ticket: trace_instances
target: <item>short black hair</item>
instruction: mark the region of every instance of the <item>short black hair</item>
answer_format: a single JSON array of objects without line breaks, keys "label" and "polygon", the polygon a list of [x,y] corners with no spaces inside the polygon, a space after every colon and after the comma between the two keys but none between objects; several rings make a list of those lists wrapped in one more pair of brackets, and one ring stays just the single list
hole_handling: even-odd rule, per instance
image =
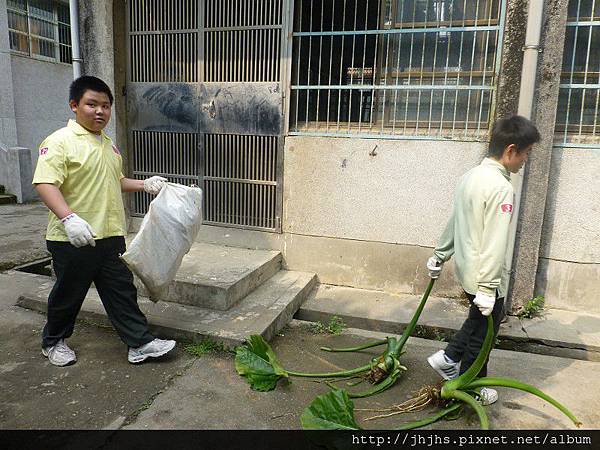
[{"label": "short black hair", "polygon": [[108,85],[102,79],[92,76],[81,76],[72,82],[69,89],[69,101],[79,102],[87,90],[92,90],[98,92],[106,93],[109,98],[110,104],[113,105],[113,95]]},{"label": "short black hair", "polygon": [[515,144],[518,153],[531,145],[540,141],[541,137],[535,125],[529,120],[524,117],[517,115],[513,115],[509,117],[497,120],[492,129],[490,142],[488,151],[488,155],[497,158],[501,158],[505,148],[510,145]]}]

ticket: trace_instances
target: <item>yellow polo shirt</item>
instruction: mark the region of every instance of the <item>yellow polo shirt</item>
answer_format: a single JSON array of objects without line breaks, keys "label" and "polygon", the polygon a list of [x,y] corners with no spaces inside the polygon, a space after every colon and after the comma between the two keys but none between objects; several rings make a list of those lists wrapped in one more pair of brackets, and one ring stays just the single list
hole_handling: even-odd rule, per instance
[{"label": "yellow polo shirt", "polygon": [[[73,120],[69,120],[68,125],[47,137],[40,146],[38,160],[32,184],[49,183],[58,187],[71,210],[89,223],[96,235],[95,239],[126,235],[126,225],[124,207],[122,200],[120,180],[124,177],[122,173],[122,158],[119,151],[110,138],[103,132],[99,135],[93,134]],[[50,211],[46,239],[52,241],[69,241],[62,222]]]}]

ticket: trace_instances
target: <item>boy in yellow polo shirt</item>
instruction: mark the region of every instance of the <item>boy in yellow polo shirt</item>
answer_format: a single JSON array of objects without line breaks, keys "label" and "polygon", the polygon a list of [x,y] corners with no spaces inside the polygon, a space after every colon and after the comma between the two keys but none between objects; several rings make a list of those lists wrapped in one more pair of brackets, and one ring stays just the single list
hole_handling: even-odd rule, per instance
[{"label": "boy in yellow polo shirt", "polygon": [[[498,333],[499,324],[504,315],[504,300],[509,279],[504,266],[509,234],[509,226],[512,216],[514,195],[509,173],[517,173],[525,163],[533,145],[540,140],[539,132],[533,123],[524,117],[516,116],[498,120],[493,127],[487,156],[480,164],[463,175],[456,190],[452,215],[427,266],[431,278],[437,278],[442,270],[442,265],[454,255],[456,276],[471,303],[468,317],[446,348],[430,356],[427,362],[445,379],[452,379],[465,372],[475,360],[482,346],[487,328],[486,316],[492,314],[494,325],[494,336]],[[482,388],[479,399],[484,406],[493,403],[498,399],[497,391],[489,388]],[[487,361],[478,376],[483,378],[487,373]]]},{"label": "boy in yellow polo shirt", "polygon": [[128,359],[130,363],[139,363],[150,357],[161,357],[176,347],[175,341],[156,339],[149,333],[146,319],[137,304],[137,293],[131,272],[118,256],[125,252],[126,223],[121,193],[145,191],[156,196],[167,180],[156,175],[145,180],[126,179],[122,173],[122,159],[118,149],[103,131],[110,119],[113,97],[109,87],[99,78],[84,75],[72,82],[69,93],[69,104],[76,117],[65,127],[48,136],[40,146],[38,162],[33,179],[33,183],[42,200],[50,210],[46,238],[57,279],[48,299],[48,314],[42,337],[42,352],[53,365],[64,366],[75,363],[77,355],[63,341],[72,335],[77,315],[93,281],[109,318],[123,342],[129,346]]}]

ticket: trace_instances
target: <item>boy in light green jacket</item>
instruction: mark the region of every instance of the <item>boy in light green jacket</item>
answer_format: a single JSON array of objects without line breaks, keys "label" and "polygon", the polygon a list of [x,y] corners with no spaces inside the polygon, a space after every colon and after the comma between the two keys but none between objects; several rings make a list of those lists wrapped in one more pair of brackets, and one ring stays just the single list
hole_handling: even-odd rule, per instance
[{"label": "boy in light green jacket", "polygon": [[[428,357],[428,363],[445,379],[452,379],[466,371],[476,359],[485,338],[487,323],[485,316],[493,315],[495,336],[504,313],[504,298],[506,294],[509,276],[504,264],[509,236],[509,226],[513,211],[514,195],[509,173],[517,173],[525,163],[533,145],[541,139],[539,133],[532,121],[516,115],[511,117],[498,120],[493,127],[487,156],[480,164],[463,175],[455,192],[453,212],[435,250],[427,265],[431,278],[438,278],[444,263],[454,255],[456,276],[471,303],[468,317],[446,348]],[[497,391],[489,388],[482,388],[480,401],[485,405],[493,403],[498,399]],[[487,375],[487,361],[478,376],[482,377]]]}]

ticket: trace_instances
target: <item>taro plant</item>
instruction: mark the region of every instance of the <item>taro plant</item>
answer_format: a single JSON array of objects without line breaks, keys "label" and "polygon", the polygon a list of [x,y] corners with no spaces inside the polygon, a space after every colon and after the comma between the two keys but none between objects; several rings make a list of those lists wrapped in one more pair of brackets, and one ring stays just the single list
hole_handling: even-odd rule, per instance
[{"label": "taro plant", "polygon": [[425,292],[410,322],[399,339],[395,337],[389,337],[356,347],[339,349],[322,347],[322,350],[332,352],[355,352],[382,345],[387,344],[386,350],[378,357],[374,358],[365,365],[352,369],[337,372],[323,373],[308,373],[291,371],[283,368],[269,344],[259,335],[251,335],[247,341],[247,345],[236,348],[235,366],[238,373],[247,379],[252,389],[263,391],[275,389],[278,379],[293,377],[318,378],[344,378],[356,376],[363,376],[375,386],[363,392],[355,393],[348,393],[351,398],[366,397],[382,391],[392,386],[406,368],[400,364],[400,356],[408,339],[413,332],[431,291],[435,280],[431,279]]},{"label": "taro plant", "polygon": [[[460,412],[465,405],[471,406],[479,418],[481,429],[489,430],[489,421],[484,408],[478,400],[479,391],[483,387],[507,387],[521,390],[537,396],[550,403],[566,415],[578,428],[581,424],[573,414],[564,406],[556,400],[533,386],[513,379],[497,377],[477,377],[491,350],[494,337],[493,328],[493,320],[491,316],[487,316],[487,329],[485,341],[475,361],[463,374],[456,378],[445,382],[441,385],[441,389],[426,389],[424,396],[430,399],[422,398],[416,399],[425,406],[431,399],[445,406],[441,411],[427,418],[414,422],[404,424],[399,429],[411,429],[421,427],[439,420],[444,417],[453,416]],[[334,423],[339,422],[339,429],[346,429],[350,426],[357,425],[354,416],[354,407],[347,394],[341,390],[336,390],[316,398],[306,409],[301,418],[302,426],[307,429],[333,429]]]}]

